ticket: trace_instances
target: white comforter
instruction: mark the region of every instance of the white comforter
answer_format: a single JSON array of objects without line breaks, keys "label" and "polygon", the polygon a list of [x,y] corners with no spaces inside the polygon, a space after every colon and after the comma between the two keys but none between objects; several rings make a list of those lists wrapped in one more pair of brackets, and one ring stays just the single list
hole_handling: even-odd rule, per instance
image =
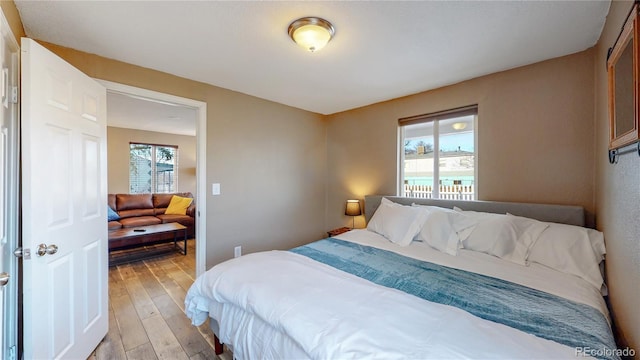
[{"label": "white comforter", "polygon": [[[202,324],[210,315],[219,325],[219,337],[222,342],[231,345],[237,359],[287,359],[310,358],[316,359],[371,358],[389,359],[410,358],[414,359],[477,358],[533,359],[576,358],[575,349],[499,324],[481,319],[454,307],[433,303],[394,289],[383,287],[300,255],[284,251],[271,251],[247,255],[219,264],[197,279],[188,292],[185,302],[187,315],[195,325]],[[477,272],[520,283],[591,305],[607,314],[598,290],[554,272],[556,276],[549,278],[549,269],[520,266],[481,254],[463,251],[458,257],[443,254],[417,242],[403,249],[365,230],[344,233],[341,239],[396,251],[414,257],[453,267],[476,268]]]}]

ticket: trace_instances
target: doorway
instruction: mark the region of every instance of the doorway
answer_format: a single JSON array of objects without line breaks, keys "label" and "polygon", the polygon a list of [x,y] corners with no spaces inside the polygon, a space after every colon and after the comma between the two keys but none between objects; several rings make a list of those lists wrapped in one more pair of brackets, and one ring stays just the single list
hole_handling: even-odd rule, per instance
[{"label": "doorway", "polygon": [[206,103],[199,101],[144,89],[98,79],[95,79],[100,83],[107,88],[108,99],[110,94],[122,95],[142,101],[153,102],[151,103],[183,107],[195,111],[196,157],[196,191],[195,195],[196,207],[196,232],[195,236],[196,240],[196,267],[195,272],[197,276],[205,272],[206,268],[206,160]]}]

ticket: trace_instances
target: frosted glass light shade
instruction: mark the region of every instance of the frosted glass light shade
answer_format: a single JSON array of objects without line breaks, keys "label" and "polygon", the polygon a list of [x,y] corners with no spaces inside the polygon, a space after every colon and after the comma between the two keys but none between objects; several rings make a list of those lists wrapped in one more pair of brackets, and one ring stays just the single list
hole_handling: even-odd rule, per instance
[{"label": "frosted glass light shade", "polygon": [[467,126],[467,124],[463,122],[457,122],[452,124],[452,128],[456,130],[462,130],[466,128]]},{"label": "frosted glass light shade", "polygon": [[288,32],[293,41],[303,48],[311,52],[314,52],[324,48],[334,35],[335,31],[332,25],[327,21],[323,19],[314,17],[307,17],[296,20],[290,24]]}]

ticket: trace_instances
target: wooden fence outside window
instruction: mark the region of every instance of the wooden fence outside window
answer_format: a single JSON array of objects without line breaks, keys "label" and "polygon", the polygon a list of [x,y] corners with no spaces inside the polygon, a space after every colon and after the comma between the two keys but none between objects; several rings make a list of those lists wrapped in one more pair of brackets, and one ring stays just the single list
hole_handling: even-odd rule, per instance
[{"label": "wooden fence outside window", "polygon": [[[474,200],[474,185],[439,185],[439,199],[458,200]],[[428,199],[433,198],[433,185],[416,185],[404,184],[404,196],[407,197],[421,198]]]}]

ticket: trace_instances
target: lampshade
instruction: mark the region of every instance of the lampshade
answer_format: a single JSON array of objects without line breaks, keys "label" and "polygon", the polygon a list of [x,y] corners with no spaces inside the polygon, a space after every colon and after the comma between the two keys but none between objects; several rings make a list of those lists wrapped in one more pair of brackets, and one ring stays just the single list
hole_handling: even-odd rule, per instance
[{"label": "lampshade", "polygon": [[305,49],[311,52],[317,51],[323,48],[332,38],[335,32],[334,28],[331,23],[323,19],[315,17],[305,17],[294,21],[290,25],[288,29],[288,33],[292,40]]},{"label": "lampshade", "polygon": [[352,216],[358,216],[362,214],[362,213],[359,200],[347,200],[345,211],[345,215]]}]

